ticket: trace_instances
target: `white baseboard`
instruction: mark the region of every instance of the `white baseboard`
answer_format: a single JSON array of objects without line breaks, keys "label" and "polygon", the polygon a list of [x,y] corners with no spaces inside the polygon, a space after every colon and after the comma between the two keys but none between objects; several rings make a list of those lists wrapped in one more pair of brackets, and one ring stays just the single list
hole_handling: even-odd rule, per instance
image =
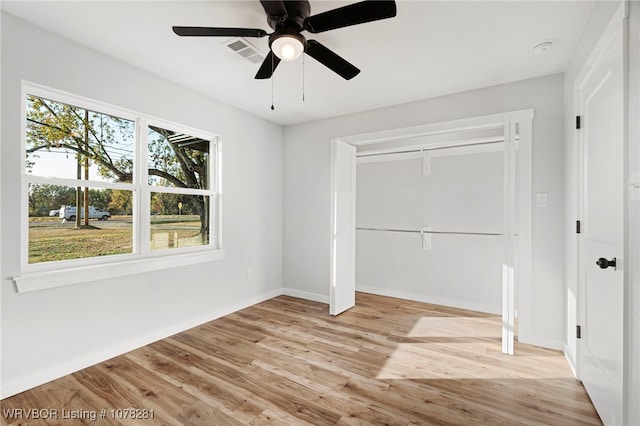
[{"label": "white baseboard", "polygon": [[541,336],[527,335],[526,333],[522,333],[521,330],[518,330],[518,340],[519,342],[536,346],[562,351],[564,347],[564,342],[562,339],[558,339],[545,336]]},{"label": "white baseboard", "polygon": [[563,343],[563,352],[571,370],[575,378],[578,379],[577,368],[577,366],[575,358],[575,354],[572,353],[566,343]]},{"label": "white baseboard", "polygon": [[110,359],[146,345],[232,313],[280,295],[284,294],[283,289],[279,288],[247,299],[230,306],[215,310],[209,313],[160,330],[155,331],[149,334],[114,345],[104,349],[87,353],[79,357],[43,370],[38,371],[23,377],[1,383],[0,390],[0,399],[6,398],[56,379]]},{"label": "white baseboard", "polygon": [[321,294],[313,293],[295,289],[287,288],[282,288],[282,294],[285,295],[322,303],[329,304],[329,296]]},{"label": "white baseboard", "polygon": [[460,300],[434,297],[422,294],[386,288],[364,285],[356,283],[356,291],[410,300],[464,309],[501,315],[501,307],[494,307]]}]

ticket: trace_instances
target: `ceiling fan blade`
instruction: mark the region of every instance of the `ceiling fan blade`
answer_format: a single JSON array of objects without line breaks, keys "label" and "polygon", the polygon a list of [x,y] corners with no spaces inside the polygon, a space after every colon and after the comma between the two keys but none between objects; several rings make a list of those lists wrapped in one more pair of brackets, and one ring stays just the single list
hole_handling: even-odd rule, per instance
[{"label": "ceiling fan blade", "polygon": [[275,17],[287,17],[287,11],[283,2],[279,0],[260,0],[260,4],[261,3],[267,15]]},{"label": "ceiling fan blade", "polygon": [[255,74],[255,79],[266,79],[270,78],[281,60],[270,50],[269,53],[263,62],[256,75]]},{"label": "ceiling fan blade", "polygon": [[307,40],[304,52],[347,80],[351,79],[361,72],[359,69],[320,43],[315,40]]},{"label": "ceiling fan blade", "polygon": [[234,37],[263,37],[267,35],[267,32],[261,29],[237,28],[204,27],[196,27],[174,26],[172,28],[175,34],[182,36],[211,36]]},{"label": "ceiling fan blade", "polygon": [[388,18],[395,17],[397,12],[395,1],[387,1],[369,0],[349,5],[311,16],[305,19],[303,25],[306,30],[312,33],[318,33],[339,28],[365,23]]}]

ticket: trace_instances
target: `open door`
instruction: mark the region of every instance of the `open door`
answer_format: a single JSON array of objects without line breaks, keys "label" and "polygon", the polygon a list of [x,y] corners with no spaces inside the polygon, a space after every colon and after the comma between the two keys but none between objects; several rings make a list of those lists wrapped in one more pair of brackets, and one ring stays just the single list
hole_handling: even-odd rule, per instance
[{"label": "open door", "polygon": [[356,148],[345,142],[334,140],[332,147],[332,185],[331,189],[332,203],[331,242],[331,276],[330,299],[330,315],[337,315],[347,310],[355,305],[355,234],[356,174]]},{"label": "open door", "polygon": [[624,327],[623,240],[624,178],[623,174],[624,106],[623,63],[621,25],[619,24],[617,34],[607,42],[602,55],[588,73],[578,90],[581,124],[579,132],[582,152],[582,170],[580,256],[580,278],[579,297],[582,314],[579,339],[579,375],[597,411],[605,425],[623,424],[623,403],[624,357],[623,333]]}]

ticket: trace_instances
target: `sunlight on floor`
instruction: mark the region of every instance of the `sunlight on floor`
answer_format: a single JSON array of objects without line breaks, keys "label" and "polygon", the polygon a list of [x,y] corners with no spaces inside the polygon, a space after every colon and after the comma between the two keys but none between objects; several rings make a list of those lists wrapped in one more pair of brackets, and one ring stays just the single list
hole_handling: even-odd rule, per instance
[{"label": "sunlight on floor", "polygon": [[574,378],[561,352],[550,351],[542,353],[521,353],[514,356],[501,354],[501,333],[499,317],[422,317],[405,337],[421,341],[409,343],[399,343],[377,375],[377,379],[529,379]]},{"label": "sunlight on floor", "polygon": [[465,337],[467,336],[472,337],[501,338],[501,319],[497,317],[422,317],[413,327],[411,331],[407,334],[407,337],[452,337],[456,336]]}]

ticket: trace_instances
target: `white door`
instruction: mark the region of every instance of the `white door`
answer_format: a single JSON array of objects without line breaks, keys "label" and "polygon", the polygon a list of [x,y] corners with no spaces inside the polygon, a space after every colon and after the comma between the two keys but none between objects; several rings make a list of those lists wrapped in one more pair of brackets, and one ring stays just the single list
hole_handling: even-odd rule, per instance
[{"label": "white door", "polygon": [[335,140],[332,147],[332,213],[331,236],[331,277],[330,300],[330,315],[337,315],[354,306],[355,302],[355,240],[356,168],[356,151],[355,147],[347,143]]},{"label": "white door", "polygon": [[[580,377],[594,405],[605,425],[618,425],[623,423],[623,273],[622,269],[623,237],[623,129],[624,121],[622,57],[622,37],[620,33],[613,40],[579,89],[581,120],[580,134],[582,151],[583,180],[580,246],[580,297],[583,314],[579,344],[580,356]],[[616,266],[611,265],[615,258]]]}]

